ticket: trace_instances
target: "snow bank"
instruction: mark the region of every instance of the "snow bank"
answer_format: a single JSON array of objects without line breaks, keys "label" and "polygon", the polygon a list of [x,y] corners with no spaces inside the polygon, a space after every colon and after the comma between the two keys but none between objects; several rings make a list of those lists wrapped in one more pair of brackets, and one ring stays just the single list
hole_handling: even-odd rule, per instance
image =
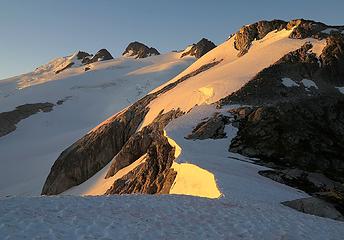
[{"label": "snow bank", "polygon": [[296,82],[289,78],[282,78],[281,81],[282,79],[282,84],[287,87],[299,87],[300,85],[296,83]]},{"label": "snow bank", "polygon": [[317,85],[316,85],[314,81],[308,79],[304,79],[301,81],[304,86],[306,89],[306,90],[310,91],[308,90],[313,87],[313,88],[318,89],[319,89]]},{"label": "snow bank", "polygon": [[344,94],[344,87],[336,87],[336,90],[337,88],[339,92],[343,94]]}]

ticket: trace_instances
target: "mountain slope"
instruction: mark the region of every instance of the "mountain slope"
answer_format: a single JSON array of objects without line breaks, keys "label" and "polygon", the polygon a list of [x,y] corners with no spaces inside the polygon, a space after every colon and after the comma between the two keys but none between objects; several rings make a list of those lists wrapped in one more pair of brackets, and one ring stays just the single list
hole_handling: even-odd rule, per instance
[{"label": "mountain slope", "polygon": [[[150,90],[179,73],[195,60],[191,57],[180,59],[180,53],[169,53],[143,59],[118,58],[106,61],[96,62],[86,65],[74,66],[57,74],[53,73],[55,69],[51,69],[44,66],[37,69],[46,69],[0,81],[0,110],[8,113],[11,120],[17,112],[13,112],[16,107],[29,103],[38,107],[47,101],[52,107],[51,112],[28,114],[26,119],[20,120],[10,131],[8,135],[0,137],[0,160],[1,168],[0,195],[19,194],[35,195],[39,193],[45,178],[53,162],[62,150],[86,133],[99,122],[105,119],[146,94]],[[85,72],[85,66],[90,69]]]}]

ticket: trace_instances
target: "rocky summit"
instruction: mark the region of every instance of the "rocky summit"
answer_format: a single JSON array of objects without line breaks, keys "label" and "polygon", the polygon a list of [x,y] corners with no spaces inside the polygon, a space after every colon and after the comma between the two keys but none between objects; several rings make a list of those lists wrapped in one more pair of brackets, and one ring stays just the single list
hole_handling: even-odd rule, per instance
[{"label": "rocky summit", "polygon": [[217,46],[212,42],[207,39],[203,38],[197,43],[192,45],[191,49],[182,53],[181,58],[185,56],[196,56],[194,57],[199,58],[201,57],[205,54]]},{"label": "rocky summit", "polygon": [[136,41],[130,43],[122,54],[124,56],[138,58],[145,58],[150,56],[159,55],[161,54],[155,48],[151,47],[148,47],[144,44]]}]

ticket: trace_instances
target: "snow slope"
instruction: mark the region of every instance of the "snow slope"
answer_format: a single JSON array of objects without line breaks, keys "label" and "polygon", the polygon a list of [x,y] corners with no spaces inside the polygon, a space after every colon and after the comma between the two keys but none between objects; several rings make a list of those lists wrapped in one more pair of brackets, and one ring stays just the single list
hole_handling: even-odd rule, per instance
[{"label": "snow slope", "polygon": [[145,119],[141,127],[142,128],[151,122],[159,113],[163,108],[165,112],[179,108],[183,111],[187,111],[196,105],[207,104],[213,103],[239,89],[259,72],[274,63],[286,54],[299,48],[306,42],[311,42],[313,45],[313,52],[319,55],[326,44],[325,40],[307,39],[290,39],[289,36],[292,30],[283,30],[277,32],[272,31],[262,39],[253,42],[250,51],[241,57],[237,57],[238,52],[234,47],[234,36],[205,55],[180,74],[171,80],[154,90],[155,91],[189,73],[201,67],[202,65],[223,59],[219,64],[208,70],[179,84],[171,90],[163,94],[149,104],[150,110]]},{"label": "snow slope", "polygon": [[49,172],[52,165],[62,151],[86,133],[100,122],[137,100],[153,89],[179,73],[195,61],[193,57],[180,59],[180,53],[168,53],[143,59],[134,59],[122,57],[107,61],[93,63],[88,66],[92,69],[85,73],[84,66],[67,69],[58,74],[52,72],[55,67],[49,68],[52,63],[45,65],[34,72],[0,81],[0,112],[11,111],[21,104],[29,103],[50,102],[55,104],[58,100],[66,100],[60,105],[56,105],[51,112],[35,114],[19,122],[15,131],[0,138],[0,196],[13,195],[38,195]]},{"label": "snow slope", "polygon": [[[67,196],[43,197],[16,197],[0,198],[0,236],[10,239],[21,239],[25,237],[51,239],[214,239],[264,239],[269,240],[282,239],[305,240],[342,239],[344,232],[344,223],[299,212],[280,204],[281,201],[289,200],[308,196],[303,192],[278,183],[257,174],[257,171],[267,168],[249,163],[232,156],[226,151],[231,139],[236,133],[234,127],[230,126],[226,127],[227,138],[215,140],[188,140],[184,138],[201,120],[219,110],[212,105],[204,105],[195,108],[187,114],[171,122],[166,128],[167,135],[181,147],[181,153],[178,158],[177,162],[193,164],[213,172],[223,196],[218,199],[203,198],[181,195],[118,195],[91,197]],[[222,109],[223,114],[229,109]]]}]

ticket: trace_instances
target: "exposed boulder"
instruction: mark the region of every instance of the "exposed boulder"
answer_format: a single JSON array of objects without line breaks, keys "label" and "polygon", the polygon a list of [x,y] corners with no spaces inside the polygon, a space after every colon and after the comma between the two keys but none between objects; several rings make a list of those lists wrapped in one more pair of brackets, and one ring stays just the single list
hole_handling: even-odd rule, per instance
[{"label": "exposed boulder", "polygon": [[224,131],[225,125],[229,123],[229,117],[224,116],[220,114],[215,114],[214,116],[207,120],[198,124],[192,132],[185,138],[188,139],[197,139],[202,140],[211,138],[212,139],[226,138],[226,134]]},{"label": "exposed boulder", "polygon": [[201,57],[205,54],[217,46],[212,42],[207,39],[203,38],[197,43],[193,45],[189,51],[183,52],[183,54],[181,56],[182,59],[185,56],[196,56],[194,57],[199,58]]},{"label": "exposed boulder", "polygon": [[125,50],[122,55],[124,56],[131,57],[140,58],[144,58],[155,55],[160,55],[160,54],[156,49],[152,47],[148,47],[142,43],[136,41],[131,43],[130,43]]},{"label": "exposed boulder", "polygon": [[290,207],[298,211],[309,214],[322,217],[334,219],[335,220],[344,221],[344,216],[331,204],[327,202],[317,198],[312,197],[308,197],[308,198],[299,199],[290,201],[283,202],[282,204],[286,206]]},{"label": "exposed boulder", "polygon": [[275,181],[304,191],[310,194],[324,193],[331,192],[336,194],[338,199],[342,198],[344,201],[344,186],[340,183],[330,179],[322,174],[321,173],[311,172],[306,171],[295,168],[283,168],[285,169],[271,170],[267,170],[259,171],[259,174]]},{"label": "exposed boulder", "polygon": [[15,110],[0,113],[0,137],[1,137],[10,133],[11,132],[16,130],[16,124],[20,122],[22,120],[31,116],[32,115],[42,111],[43,112],[48,112],[52,111],[54,104],[52,103],[47,102],[43,103],[40,103],[26,104],[18,106]]}]

